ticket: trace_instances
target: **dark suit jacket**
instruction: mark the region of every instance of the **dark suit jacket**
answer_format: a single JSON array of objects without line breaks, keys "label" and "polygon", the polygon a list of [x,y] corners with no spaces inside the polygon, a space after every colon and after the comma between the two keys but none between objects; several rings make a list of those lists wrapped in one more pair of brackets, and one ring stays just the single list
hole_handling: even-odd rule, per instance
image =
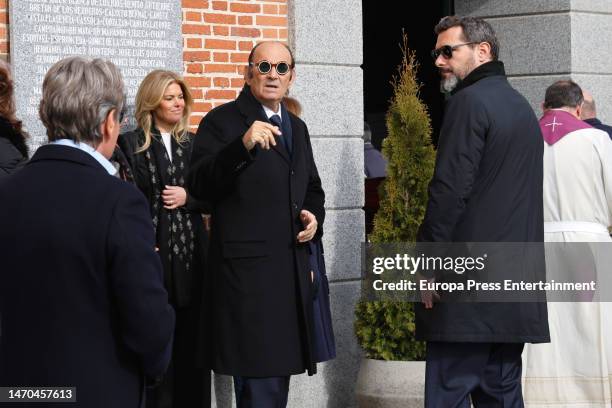
[{"label": "dark suit jacket", "polygon": [[145,376],[156,377],[164,372],[169,361],[174,323],[174,315],[163,286],[160,261],[154,250],[154,235],[146,201],[135,187],[112,176],[90,155],[76,148],[47,144],[39,149],[25,168],[0,185],[0,199],[3,203],[0,215],[0,309],[2,329],[0,340],[0,386],[77,386],[77,403],[64,405],[71,407],[140,407]]},{"label": "dark suit jacket", "polygon": [[290,156],[279,141],[276,147],[266,151],[256,147],[250,152],[243,146],[242,137],[255,120],[267,121],[262,105],[254,98],[247,85],[236,100],[214,109],[205,116],[200,125],[194,143],[191,172],[186,186],[194,197],[212,202],[211,244],[209,254],[214,309],[212,362],[214,371],[224,374],[259,377],[280,376],[315,370],[312,352],[312,290],[310,276],[308,244],[298,244],[295,239],[303,227],[299,219],[300,210],[306,209],[315,214],[321,228],[324,220],[324,195],[314,160],[306,124],[283,107],[283,126],[290,120],[294,153]]}]

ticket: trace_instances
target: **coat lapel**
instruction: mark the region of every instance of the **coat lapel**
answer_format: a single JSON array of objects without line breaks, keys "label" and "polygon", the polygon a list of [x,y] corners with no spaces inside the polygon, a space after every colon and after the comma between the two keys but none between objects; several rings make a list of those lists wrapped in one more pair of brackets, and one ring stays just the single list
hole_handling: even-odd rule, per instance
[{"label": "coat lapel", "polygon": [[302,156],[298,153],[302,151],[303,147],[304,138],[297,126],[298,119],[292,119],[290,114],[283,105],[283,117],[289,118],[288,128],[291,133],[292,145],[292,159],[295,160],[301,158]]},{"label": "coat lapel", "polygon": [[[272,149],[282,156],[290,165],[291,162],[291,158],[289,154],[285,148],[283,143],[281,142],[280,138],[284,136],[285,132],[285,129],[281,129],[281,132],[283,132],[283,135],[275,138],[277,143],[276,146],[272,146]],[[283,123],[284,125],[284,121],[283,119]]]},{"label": "coat lapel", "polygon": [[[246,125],[248,129],[256,120],[270,123],[260,102],[256,100],[252,94],[248,85],[245,85],[238,98],[237,99],[237,105],[239,110],[244,117]],[[287,163],[291,164],[291,159],[288,153],[277,137],[277,145],[271,148],[280,155]],[[286,111],[282,113],[285,115]]]},{"label": "coat lapel", "polygon": [[250,88],[246,84],[236,101],[238,109],[243,116],[245,121],[245,125],[249,128],[255,120],[263,121],[267,121],[267,117],[266,117],[261,105],[254,97],[251,93]]},{"label": "coat lapel", "polygon": [[[282,126],[281,131],[283,135],[278,138],[285,138],[289,140],[293,140],[293,133],[292,125],[293,123],[285,106],[281,103],[282,122]],[[287,151],[284,144],[281,142],[276,146],[283,157],[290,162],[292,161],[294,155],[290,155]],[[295,152],[295,147],[292,142],[292,152]]]}]

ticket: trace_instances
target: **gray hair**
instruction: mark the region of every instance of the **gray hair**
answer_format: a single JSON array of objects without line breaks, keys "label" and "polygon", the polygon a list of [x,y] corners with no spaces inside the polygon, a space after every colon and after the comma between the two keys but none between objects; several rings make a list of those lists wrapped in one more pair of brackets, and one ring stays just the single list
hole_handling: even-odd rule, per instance
[{"label": "gray hair", "polygon": [[441,19],[434,29],[435,34],[438,34],[451,28],[458,26],[462,28],[464,40],[471,43],[480,43],[485,42],[489,44],[491,49],[491,56],[493,61],[498,60],[499,54],[499,43],[495,32],[489,23],[480,18],[471,17],[448,16]]},{"label": "gray hair", "polygon": [[116,109],[115,118],[125,105],[123,80],[119,70],[112,62],[99,59],[90,59],[76,56],[65,58],[54,64],[46,74],[43,82],[42,97],[39,108],[39,114],[42,121],[47,130],[47,136],[50,141],[61,139],[70,139],[76,142],[83,142],[96,147],[103,140],[100,131],[100,127],[112,109]]}]

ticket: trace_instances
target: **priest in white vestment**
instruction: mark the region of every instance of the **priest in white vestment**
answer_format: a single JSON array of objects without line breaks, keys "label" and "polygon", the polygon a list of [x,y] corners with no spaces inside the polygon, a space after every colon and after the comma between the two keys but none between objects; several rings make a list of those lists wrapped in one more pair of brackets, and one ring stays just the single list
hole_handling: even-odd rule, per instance
[{"label": "priest in white vestment", "polygon": [[[594,128],[579,119],[583,98],[581,88],[572,81],[559,81],[547,88],[544,106],[544,116],[539,120],[544,140],[544,234],[546,242],[612,242],[608,230],[611,224],[612,194],[612,142],[606,132]],[[529,408],[612,408],[612,303],[598,302],[553,302],[548,304],[551,344],[527,344],[523,356],[523,374],[525,405]],[[598,273],[612,271],[612,264],[598,269]],[[547,251],[547,266],[550,275],[550,255]]]}]

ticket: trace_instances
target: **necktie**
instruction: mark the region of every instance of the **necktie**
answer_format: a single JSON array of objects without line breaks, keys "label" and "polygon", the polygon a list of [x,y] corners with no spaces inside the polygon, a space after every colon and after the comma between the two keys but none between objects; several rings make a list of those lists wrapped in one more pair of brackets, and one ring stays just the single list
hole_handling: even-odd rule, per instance
[{"label": "necktie", "polygon": [[[280,138],[281,141],[287,152],[291,155],[292,151],[291,150],[292,147],[290,141],[284,133],[283,134]],[[276,126],[282,131],[282,121],[279,115],[272,115],[269,119],[272,124]]]}]

